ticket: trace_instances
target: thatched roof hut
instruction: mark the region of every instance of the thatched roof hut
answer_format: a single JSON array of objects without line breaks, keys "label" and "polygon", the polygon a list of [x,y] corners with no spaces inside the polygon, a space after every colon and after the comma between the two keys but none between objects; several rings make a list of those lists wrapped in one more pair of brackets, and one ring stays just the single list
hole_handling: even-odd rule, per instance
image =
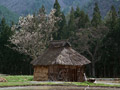
[{"label": "thatched roof hut", "polygon": [[85,65],[90,63],[90,61],[82,55],[77,52],[71,48],[71,46],[69,42],[65,40],[60,40],[62,41],[51,41],[50,44],[49,48],[45,51],[43,55],[40,56],[35,60],[31,62],[33,64],[34,68],[34,80],[42,81],[46,80],[61,81],[84,81],[84,67]]}]

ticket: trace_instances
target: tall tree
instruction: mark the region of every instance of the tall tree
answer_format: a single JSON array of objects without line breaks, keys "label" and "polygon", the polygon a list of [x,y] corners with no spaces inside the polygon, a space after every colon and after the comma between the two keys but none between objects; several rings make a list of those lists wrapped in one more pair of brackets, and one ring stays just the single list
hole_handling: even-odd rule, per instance
[{"label": "tall tree", "polygon": [[[10,39],[13,34],[13,32],[10,27],[6,24],[5,19],[4,17],[1,21],[0,26],[0,73],[7,74],[18,74],[16,75],[21,74],[31,74],[29,73],[30,67],[29,61],[30,63],[30,58],[28,57],[27,56],[26,59],[24,54],[20,54],[20,53],[16,51],[11,49],[12,46],[13,48],[13,45],[10,41]],[[24,69],[23,67],[24,65]],[[8,67],[5,67],[6,66]]]},{"label": "tall tree", "polygon": [[114,6],[112,6],[110,11],[108,13],[105,19],[106,19],[106,26],[110,28],[110,29],[114,29],[117,22],[117,14],[116,10]]},{"label": "tall tree", "polygon": [[58,38],[61,39],[67,39],[68,38],[67,35],[67,24],[66,19],[64,14],[63,12],[61,17],[62,19],[60,25],[60,29],[58,30],[59,34],[58,32]]},{"label": "tall tree", "polygon": [[9,40],[12,35],[13,32],[11,31],[10,27],[6,24],[5,19],[4,17],[1,21],[0,26],[0,45],[5,45],[9,43],[10,43]]},{"label": "tall tree", "polygon": [[91,26],[91,24],[88,14],[86,14],[85,17],[85,28],[87,28]]},{"label": "tall tree", "polygon": [[[115,6],[112,6],[110,11],[109,13],[109,17],[106,19],[108,20],[106,24],[110,29],[107,35],[104,39],[103,44],[103,49],[104,47],[102,54],[103,52],[102,65],[104,68],[104,75],[107,77],[115,77],[119,76],[120,71],[119,69],[120,67],[118,63],[120,63],[120,55],[119,57],[120,49],[120,38],[119,40],[120,36],[120,22],[119,11],[118,14],[118,18],[117,15],[116,11],[114,7]],[[108,69],[110,69],[114,72],[110,73],[112,72]]]},{"label": "tall tree", "polygon": [[78,18],[80,15],[80,9],[78,5],[75,12],[74,11],[75,18]]},{"label": "tall tree", "polygon": [[72,6],[70,14],[70,18],[68,22],[68,31],[69,29],[68,33],[68,37],[69,37],[75,34],[76,27],[75,22],[74,9]]},{"label": "tall tree", "polygon": [[81,9],[78,21],[78,29],[83,28],[85,28],[85,26],[86,20],[85,22],[86,17],[85,12],[82,10]]},{"label": "tall tree", "polygon": [[43,4],[42,6],[39,10],[39,14],[40,13],[46,14],[45,8]]},{"label": "tall tree", "polygon": [[[33,59],[37,58],[38,55],[42,54],[49,42],[51,36],[55,31],[56,33],[55,21],[56,23],[57,19],[54,14],[55,12],[53,9],[49,15],[47,15],[42,13],[42,14],[40,13],[34,17],[33,15],[29,15],[26,17],[21,17],[19,21],[18,25],[17,25],[12,29],[16,32],[15,33],[11,39],[12,43],[16,45],[18,47],[15,49],[21,52],[23,52],[30,56],[31,56],[32,60]],[[19,26],[20,28],[17,27]]]},{"label": "tall tree", "polygon": [[94,12],[93,13],[93,17],[91,21],[92,26],[96,27],[97,28],[101,23],[102,22],[101,17],[100,11],[97,3],[95,3]]},{"label": "tall tree", "polygon": [[[61,8],[59,4],[58,0],[55,0],[54,7],[53,7],[56,11],[54,15],[60,19],[55,23],[55,25],[57,28],[58,29],[57,32],[56,31],[53,35],[53,37],[55,40],[59,40],[63,38],[64,38],[63,34],[62,34],[64,30],[62,29],[65,27],[65,23],[66,22],[64,14],[64,13],[61,12]],[[65,22],[64,22],[64,21],[65,21]]]},{"label": "tall tree", "polygon": [[81,11],[80,9],[77,5],[76,11],[74,13],[76,26],[76,29],[85,28],[91,25],[90,24],[89,16],[86,14],[85,13],[82,9]]},{"label": "tall tree", "polygon": [[91,61],[91,72],[90,72],[93,77],[96,77],[96,71],[95,73],[96,66],[95,66],[97,62],[101,59],[101,54],[102,40],[103,40],[105,35],[107,34],[108,30],[106,27],[103,26],[98,28],[97,29],[92,27],[93,28],[82,29],[84,28],[79,29],[76,34],[75,37],[71,37],[70,40],[74,48],[79,52],[87,56]]},{"label": "tall tree", "polygon": [[56,17],[60,17],[61,15],[61,8],[59,3],[58,0],[55,0],[54,7],[52,7],[56,10],[55,15]]}]

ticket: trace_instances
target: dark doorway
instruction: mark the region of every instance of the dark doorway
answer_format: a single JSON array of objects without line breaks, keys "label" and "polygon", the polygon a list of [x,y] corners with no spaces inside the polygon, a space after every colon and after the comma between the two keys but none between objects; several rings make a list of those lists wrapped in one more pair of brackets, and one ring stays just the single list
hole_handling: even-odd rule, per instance
[{"label": "dark doorway", "polygon": [[77,80],[77,70],[75,69],[70,69],[69,72],[69,77],[70,81],[76,82]]}]

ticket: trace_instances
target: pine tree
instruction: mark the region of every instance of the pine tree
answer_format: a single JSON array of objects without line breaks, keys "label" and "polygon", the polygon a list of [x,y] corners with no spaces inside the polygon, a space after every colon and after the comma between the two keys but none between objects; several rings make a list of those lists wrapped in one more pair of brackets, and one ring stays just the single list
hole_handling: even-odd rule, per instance
[{"label": "pine tree", "polygon": [[78,18],[80,15],[80,8],[77,6],[75,13],[74,12],[75,18]]},{"label": "pine tree", "polygon": [[85,28],[87,28],[91,26],[90,20],[88,14],[86,14],[85,17]]},{"label": "pine tree", "polygon": [[79,21],[78,22],[78,29],[81,28],[85,28],[85,22],[86,24],[85,20],[86,16],[84,11],[82,11],[84,10],[80,11]]},{"label": "pine tree", "polygon": [[71,9],[69,22],[68,23],[68,31],[69,29],[68,33],[68,37],[69,37],[75,34],[76,27],[75,22],[74,10],[73,6]]},{"label": "pine tree", "polygon": [[8,25],[6,24],[5,19],[4,17],[1,21],[0,26],[0,45],[5,45],[9,43],[9,40],[11,36],[13,33]]},{"label": "pine tree", "polygon": [[46,13],[44,5],[41,5],[43,6],[39,9],[39,13],[41,13],[45,14]]},{"label": "pine tree", "polygon": [[55,0],[54,7],[52,7],[56,10],[54,15],[59,18],[61,19],[59,21],[55,23],[55,27],[57,28],[57,32],[53,33],[53,39],[58,40],[59,40],[61,36],[60,37],[61,33],[60,35],[61,31],[60,27],[61,29],[60,25],[61,27],[61,24],[62,17],[61,16],[61,12],[60,8],[61,8],[59,4],[58,0]]},{"label": "pine tree", "polygon": [[61,15],[61,9],[60,11],[61,8],[59,3],[58,0],[55,0],[54,7],[52,7],[56,10],[55,15],[56,17],[60,17]]},{"label": "pine tree", "polygon": [[66,19],[64,13],[62,13],[62,17],[61,15],[62,19],[60,27],[60,29],[59,32],[60,30],[58,37],[59,35],[59,39],[67,39],[67,24]]},{"label": "pine tree", "polygon": [[61,19],[57,22],[56,23],[55,25],[57,28],[58,29],[57,32],[56,31],[53,35],[53,38],[56,40],[60,40],[65,38],[65,35],[64,37],[66,30],[66,19],[64,15],[65,14],[61,12],[61,8],[59,4],[58,0],[56,0],[53,8],[56,10],[55,15],[57,17]]},{"label": "pine tree", "polygon": [[101,17],[100,11],[97,3],[95,3],[95,9],[94,7],[93,17],[91,22],[92,26],[96,27],[97,28],[101,23],[102,22]]},{"label": "pine tree", "polygon": [[[13,32],[10,27],[6,24],[5,18],[3,18],[0,23],[0,73],[13,74],[28,74],[29,71],[26,71],[31,67],[29,63],[30,63],[30,57],[27,55],[22,54],[24,53],[20,54],[22,53],[16,51],[15,49],[11,49],[10,47],[14,47],[16,45],[14,45],[10,42],[10,38],[13,34]],[[11,64],[12,62],[12,66]],[[8,67],[5,67],[6,66]],[[28,69],[25,69],[26,68]]]},{"label": "pine tree", "polygon": [[89,16],[86,14],[85,13],[82,9],[81,11],[80,9],[77,5],[76,11],[74,13],[75,21],[76,25],[76,29],[84,28],[90,26],[90,23]]},{"label": "pine tree", "polygon": [[116,10],[114,6],[112,6],[111,9],[106,17],[106,26],[112,30],[114,29],[117,22],[117,14]]},{"label": "pine tree", "polygon": [[[119,55],[120,51],[120,38],[119,40],[120,36],[120,16],[119,18],[120,13],[119,15],[120,9],[118,13],[118,18],[117,15],[116,11],[114,7],[115,6],[112,6],[110,11],[109,12],[108,16],[107,17],[107,22],[106,24],[110,30],[109,31],[105,38],[104,39],[103,46],[104,44],[103,48],[104,46],[103,53],[103,60],[102,64],[104,62],[108,62],[103,64],[108,67],[105,69],[108,69],[104,72],[108,71],[106,72],[110,74],[110,75],[108,76],[111,77],[109,76],[116,77],[118,74],[119,76],[120,70],[119,71],[120,65],[119,66],[120,59]],[[109,69],[110,67],[113,72],[112,75],[111,75],[109,71]]]},{"label": "pine tree", "polygon": [[118,18],[120,18],[120,7],[118,13]]},{"label": "pine tree", "polygon": [[[120,36],[120,9],[119,7],[118,16],[116,20],[116,23],[113,29],[113,32],[116,32],[113,38],[116,37],[116,40],[114,41],[118,41],[118,42],[120,46],[120,38],[119,40]],[[115,23],[115,22],[114,21],[114,23]]]}]

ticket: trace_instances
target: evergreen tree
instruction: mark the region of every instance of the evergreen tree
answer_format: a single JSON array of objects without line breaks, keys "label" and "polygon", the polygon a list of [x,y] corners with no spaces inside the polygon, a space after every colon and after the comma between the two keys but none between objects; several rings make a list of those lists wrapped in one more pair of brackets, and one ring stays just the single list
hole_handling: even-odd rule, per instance
[{"label": "evergreen tree", "polygon": [[79,17],[80,15],[80,8],[77,6],[76,10],[74,14],[75,15],[75,19]]},{"label": "evergreen tree", "polygon": [[[91,25],[90,24],[89,16],[86,14],[85,13],[82,9],[79,13],[79,15],[78,13],[76,18],[75,16],[76,27],[77,29],[84,28],[85,28]],[[75,10],[75,12],[76,12],[76,11]]]},{"label": "evergreen tree", "polygon": [[117,22],[117,14],[116,10],[114,6],[112,6],[111,9],[106,17],[106,26],[111,29],[114,29]]},{"label": "evergreen tree", "polygon": [[[118,18],[117,15],[116,11],[114,7],[115,6],[112,6],[110,11],[109,13],[109,17],[107,17],[107,22],[106,24],[110,29],[108,33],[104,39],[103,44],[103,55],[101,63],[103,63],[103,67],[105,67],[104,71],[106,76],[109,77],[118,77],[118,76],[120,72],[119,67],[120,69],[120,64],[119,66],[120,60],[119,54],[120,52],[120,38],[119,40],[120,36],[120,22],[119,11],[118,14]],[[111,71],[108,70],[110,69],[114,72],[112,74]]]},{"label": "evergreen tree", "polygon": [[118,13],[118,18],[120,18],[120,7]]},{"label": "evergreen tree", "polygon": [[55,16],[61,19],[57,22],[56,23],[55,25],[57,28],[58,29],[57,32],[56,31],[53,35],[53,38],[56,40],[60,40],[65,38],[65,36],[64,36],[66,29],[65,31],[66,27],[66,19],[64,15],[65,14],[61,12],[61,8],[59,4],[58,0],[56,0],[53,8],[56,9]]},{"label": "evergreen tree", "polygon": [[81,28],[85,28],[85,22],[86,24],[85,20],[86,16],[84,11],[82,11],[84,10],[80,11],[80,14],[78,22],[78,29]]},{"label": "evergreen tree", "polygon": [[41,5],[43,6],[39,9],[39,13],[41,13],[45,14],[46,13],[44,5]]},{"label": "evergreen tree", "polygon": [[94,7],[93,17],[91,22],[92,26],[96,27],[97,28],[101,23],[102,22],[101,17],[100,11],[97,3],[95,3],[95,9]]},{"label": "evergreen tree", "polygon": [[6,24],[5,19],[4,17],[1,21],[0,26],[0,73],[7,74],[18,74],[16,75],[21,74],[30,74],[31,67],[30,62],[30,57],[20,53],[15,50],[14,50],[8,47],[10,47],[14,45],[10,42],[10,38],[13,34],[13,32],[10,27]]},{"label": "evergreen tree", "polygon": [[85,17],[85,28],[87,28],[91,26],[90,20],[88,14],[86,14]]},{"label": "evergreen tree", "polygon": [[68,37],[69,37],[75,34],[76,27],[75,22],[74,10],[73,6],[71,9],[69,22],[68,23],[68,31],[69,29],[68,33]]},{"label": "evergreen tree", "polygon": [[0,26],[0,45],[5,45],[9,43],[9,40],[13,32],[11,31],[10,27],[6,24],[5,19],[4,17],[1,21]]},{"label": "evergreen tree", "polygon": [[58,0],[55,0],[54,7],[52,7],[56,10],[55,15],[56,17],[60,17],[61,15],[61,8],[59,3]]},{"label": "evergreen tree", "polygon": [[67,39],[67,26],[66,19],[64,14],[63,12],[61,17],[62,17],[61,23],[59,24],[61,24],[60,27],[59,32],[60,30],[58,37],[60,39]]},{"label": "evergreen tree", "polygon": [[[115,42],[116,40],[119,45],[118,46],[120,46],[120,41],[119,37],[120,39],[120,9],[119,7],[118,16],[116,20],[116,24],[113,31],[116,32],[114,37],[116,37],[116,38]],[[119,47],[119,48],[120,48],[120,47]]]},{"label": "evergreen tree", "polygon": [[80,9],[77,5],[76,11],[74,13],[75,21],[76,25],[76,29],[84,28],[90,26],[90,23],[89,16],[86,14],[85,13],[82,9],[81,11]]}]

